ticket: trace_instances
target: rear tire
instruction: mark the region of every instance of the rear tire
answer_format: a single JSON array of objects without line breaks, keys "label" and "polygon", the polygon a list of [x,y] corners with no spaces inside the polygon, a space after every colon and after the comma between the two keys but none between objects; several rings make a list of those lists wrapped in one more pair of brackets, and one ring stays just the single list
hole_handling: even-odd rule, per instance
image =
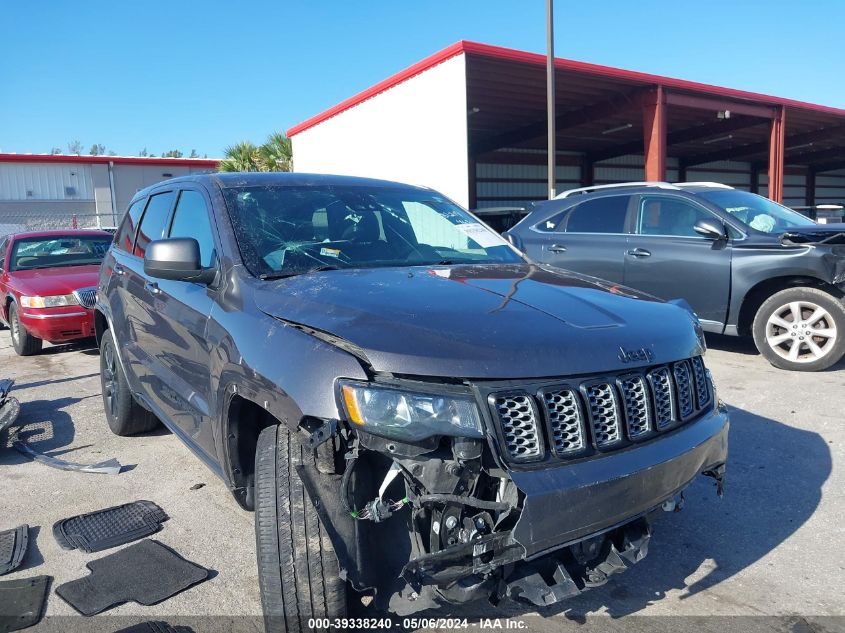
[{"label": "rear tire", "polygon": [[796,287],[777,292],[763,303],[756,314],[752,328],[755,344],[762,355],[773,365],[779,368],[797,371],[816,371],[823,370],[837,363],[845,353],[845,305],[838,299],[825,291],[808,287]]},{"label": "rear tire", "polygon": [[17,304],[12,302],[9,308],[9,318],[10,330],[13,347],[16,353],[21,356],[29,356],[37,354],[41,351],[43,342],[41,339],[31,335],[25,328],[20,320]]},{"label": "rear tire", "polygon": [[129,436],[150,431],[156,428],[160,423],[156,417],[137,403],[127,383],[123,369],[118,358],[113,337],[110,330],[106,330],[103,334],[100,349],[100,371],[104,410],[109,427],[114,434],[121,436]]},{"label": "rear tire", "polygon": [[343,618],[346,613],[346,584],[339,576],[339,565],[331,543],[296,471],[297,464],[315,464],[314,453],[303,448],[286,427],[270,426],[261,431],[257,443],[255,470],[255,524],[259,582],[266,629],[268,633],[306,631],[310,618]]}]

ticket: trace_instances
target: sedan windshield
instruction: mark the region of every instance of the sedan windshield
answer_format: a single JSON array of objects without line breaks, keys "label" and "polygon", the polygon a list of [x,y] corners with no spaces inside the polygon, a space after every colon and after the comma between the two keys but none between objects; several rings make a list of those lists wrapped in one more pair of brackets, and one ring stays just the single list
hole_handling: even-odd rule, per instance
[{"label": "sedan windshield", "polygon": [[328,269],[468,263],[511,263],[523,261],[507,242],[468,213],[434,192],[404,188],[351,186],[271,186],[267,187],[235,187],[223,189],[245,265],[254,274],[263,278],[275,278]]},{"label": "sedan windshield", "polygon": [[10,271],[85,265],[100,265],[111,243],[111,238],[107,236],[89,235],[64,235],[47,237],[15,239],[10,257]]},{"label": "sedan windshield", "polygon": [[702,197],[723,209],[752,229],[768,233],[780,233],[796,227],[811,226],[815,224],[812,220],[784,206],[758,195],[738,190],[709,190],[698,192]]}]

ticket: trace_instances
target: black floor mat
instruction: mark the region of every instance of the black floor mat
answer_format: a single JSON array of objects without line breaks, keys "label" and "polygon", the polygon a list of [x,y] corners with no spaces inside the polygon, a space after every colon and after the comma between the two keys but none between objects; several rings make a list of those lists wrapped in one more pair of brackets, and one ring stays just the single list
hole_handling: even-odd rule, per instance
[{"label": "black floor mat", "polygon": [[166,622],[162,621],[149,621],[140,623],[114,632],[117,633],[194,633],[192,628],[185,626],[173,626]]},{"label": "black floor mat", "polygon": [[162,522],[168,519],[167,514],[152,501],[137,501],[132,503],[121,505],[61,520],[53,525],[53,534],[60,546],[66,550],[78,549],[91,553],[117,546],[151,535],[159,530]]},{"label": "black floor mat", "polygon": [[4,581],[0,581],[0,633],[6,633],[23,629],[37,624],[42,617],[48,589],[51,578],[47,575],[28,578]]},{"label": "black floor mat", "polygon": [[97,614],[113,606],[131,601],[147,606],[158,603],[208,578],[208,570],[185,559],[169,548],[154,540],[148,539],[86,564],[92,573],[85,577],[60,585],[56,590],[57,594],[79,612],[88,616]]},{"label": "black floor mat", "polygon": [[0,532],[0,575],[5,574],[17,568],[20,564],[26,552],[28,541],[28,525],[23,525],[16,528]]}]

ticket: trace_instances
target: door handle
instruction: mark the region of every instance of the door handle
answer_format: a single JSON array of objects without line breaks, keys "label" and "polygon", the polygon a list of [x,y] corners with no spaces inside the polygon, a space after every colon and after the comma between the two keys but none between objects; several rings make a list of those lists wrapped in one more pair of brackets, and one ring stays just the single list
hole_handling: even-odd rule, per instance
[{"label": "door handle", "polygon": [[651,256],[651,252],[645,249],[641,248],[633,248],[635,249],[628,250],[627,253],[630,257],[631,256],[638,258],[643,258]]},{"label": "door handle", "polygon": [[147,282],[144,287],[149,293],[153,295],[157,295],[161,293],[161,289],[156,282]]},{"label": "door handle", "polygon": [[565,246],[563,245],[558,244],[554,244],[552,245],[547,247],[548,252],[559,253],[563,253],[567,250]]},{"label": "door handle", "polygon": [[118,276],[122,276],[126,275],[126,271],[121,265],[117,264],[115,264],[112,268],[113,274],[114,274]]}]

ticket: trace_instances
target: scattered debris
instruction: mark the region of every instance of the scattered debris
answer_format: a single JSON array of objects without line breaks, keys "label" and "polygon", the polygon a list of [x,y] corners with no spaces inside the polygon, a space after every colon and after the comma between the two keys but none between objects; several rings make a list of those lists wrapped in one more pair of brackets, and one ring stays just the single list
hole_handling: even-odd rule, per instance
[{"label": "scattered debris", "polygon": [[18,438],[18,431],[21,429],[16,429],[11,436],[11,440],[14,448],[27,457],[51,467],[67,471],[115,475],[120,473],[122,469],[122,465],[114,458],[94,464],[83,464],[66,461],[34,450],[28,443]]},{"label": "scattered debris", "polygon": [[206,484],[201,482],[195,484],[190,487],[190,490],[197,490],[202,488],[205,487]]},{"label": "scattered debris", "polygon": [[76,580],[65,583],[56,588],[56,593],[82,615],[91,616],[117,605],[131,601],[147,606],[159,603],[192,586],[208,579],[210,571],[185,559],[171,549],[155,540],[147,539],[87,564],[92,574]]},{"label": "scattered debris", "polygon": [[22,561],[26,552],[28,544],[28,525],[24,524],[16,528],[7,530],[0,532],[0,575],[5,574],[17,568]]},{"label": "scattered debris", "polygon": [[67,550],[78,549],[91,553],[128,543],[150,535],[161,529],[161,524],[170,517],[155,503],[142,500],[60,520],[53,527],[53,535],[60,546]]}]

